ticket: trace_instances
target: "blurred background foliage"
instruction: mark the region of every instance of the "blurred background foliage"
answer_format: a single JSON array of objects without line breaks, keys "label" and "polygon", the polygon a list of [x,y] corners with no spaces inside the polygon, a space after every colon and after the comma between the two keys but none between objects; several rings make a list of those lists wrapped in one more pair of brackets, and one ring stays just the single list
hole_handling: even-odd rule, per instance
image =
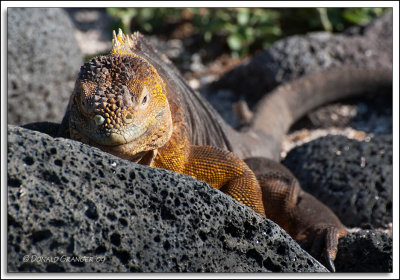
[{"label": "blurred background foliage", "polygon": [[200,47],[205,44],[215,41],[222,43],[227,50],[235,57],[248,55],[267,48],[276,40],[295,34],[302,34],[312,31],[322,31],[339,32],[352,25],[365,25],[372,19],[381,15],[387,8],[107,8],[107,13],[118,21],[112,29],[121,28],[125,32],[132,32],[138,30],[145,34],[157,35],[165,39],[174,38],[181,39],[192,36],[197,36],[196,45]]}]

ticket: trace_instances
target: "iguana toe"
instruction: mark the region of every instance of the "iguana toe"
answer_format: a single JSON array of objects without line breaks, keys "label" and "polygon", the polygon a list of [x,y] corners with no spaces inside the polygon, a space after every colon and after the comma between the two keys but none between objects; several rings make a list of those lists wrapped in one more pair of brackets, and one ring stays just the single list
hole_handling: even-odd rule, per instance
[{"label": "iguana toe", "polygon": [[323,259],[325,260],[324,263],[325,266],[332,272],[336,272],[336,271],[335,267],[334,262],[329,252],[327,251],[325,251]]},{"label": "iguana toe", "polygon": [[309,250],[310,254],[318,260],[332,272],[335,272],[335,268],[334,261],[335,260],[338,248],[338,239],[344,235],[337,227],[333,226],[322,226],[313,233],[311,239],[306,242],[309,244],[311,243],[311,249]]}]

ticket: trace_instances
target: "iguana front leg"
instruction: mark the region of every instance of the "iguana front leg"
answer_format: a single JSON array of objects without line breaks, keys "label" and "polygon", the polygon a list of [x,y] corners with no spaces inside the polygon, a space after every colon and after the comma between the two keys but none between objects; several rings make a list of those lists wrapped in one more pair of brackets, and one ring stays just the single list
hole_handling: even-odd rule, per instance
[{"label": "iguana front leg", "polygon": [[284,229],[305,249],[317,259],[323,262],[332,271],[336,270],[332,261],[336,258],[338,239],[347,234],[347,231],[345,227],[331,210],[311,195],[302,190],[296,178],[282,165],[266,158],[251,158],[244,160],[255,173],[261,187],[266,215],[266,217],[272,220],[278,224]]},{"label": "iguana front leg", "polygon": [[258,182],[254,174],[245,163],[231,152],[210,146],[201,146],[191,145],[186,153],[180,149],[175,146],[171,149],[165,150],[161,149],[161,153],[156,157],[154,166],[156,167],[168,169],[191,176],[197,179],[207,183],[211,186],[231,196],[238,201],[251,208],[258,213],[265,217],[265,212],[262,197],[262,193]]}]

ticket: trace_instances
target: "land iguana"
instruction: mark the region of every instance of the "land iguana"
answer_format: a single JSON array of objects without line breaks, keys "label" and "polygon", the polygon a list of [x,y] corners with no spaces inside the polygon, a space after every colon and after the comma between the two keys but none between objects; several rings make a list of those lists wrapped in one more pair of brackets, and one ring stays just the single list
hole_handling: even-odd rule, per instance
[{"label": "land iguana", "polygon": [[252,121],[240,131],[233,130],[200,95],[189,86],[169,59],[157,51],[138,31],[132,35],[124,35],[120,29],[118,35],[113,34],[113,48],[109,55],[94,58],[81,67],[73,93],[57,136],[68,137],[99,148],[114,155],[137,163],[170,170],[192,176],[226,193],[263,216],[269,218],[277,223],[314,256],[334,271],[333,261],[336,256],[338,239],[348,233],[346,229],[332,211],[312,196],[302,190],[297,180],[279,161],[280,142],[291,124],[309,110],[328,101],[353,94],[374,90],[391,85],[391,75],[388,71],[354,70],[342,70],[326,74],[320,73],[300,79],[278,88],[259,103]]}]

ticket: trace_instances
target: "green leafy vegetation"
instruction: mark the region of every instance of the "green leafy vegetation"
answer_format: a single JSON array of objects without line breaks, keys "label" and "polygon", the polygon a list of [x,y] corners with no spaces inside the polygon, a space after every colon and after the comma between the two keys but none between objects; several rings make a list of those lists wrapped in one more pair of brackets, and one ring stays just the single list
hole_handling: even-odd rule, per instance
[{"label": "green leafy vegetation", "polygon": [[199,35],[204,43],[208,43],[218,38],[222,40],[233,56],[242,56],[260,50],[265,49],[278,39],[295,34],[302,34],[312,31],[322,31],[339,32],[352,25],[364,25],[374,18],[381,15],[387,8],[107,8],[109,15],[117,19],[117,25],[112,28],[122,28],[124,32],[130,32],[138,30],[146,34],[155,34],[167,37],[171,36],[180,37]]}]

